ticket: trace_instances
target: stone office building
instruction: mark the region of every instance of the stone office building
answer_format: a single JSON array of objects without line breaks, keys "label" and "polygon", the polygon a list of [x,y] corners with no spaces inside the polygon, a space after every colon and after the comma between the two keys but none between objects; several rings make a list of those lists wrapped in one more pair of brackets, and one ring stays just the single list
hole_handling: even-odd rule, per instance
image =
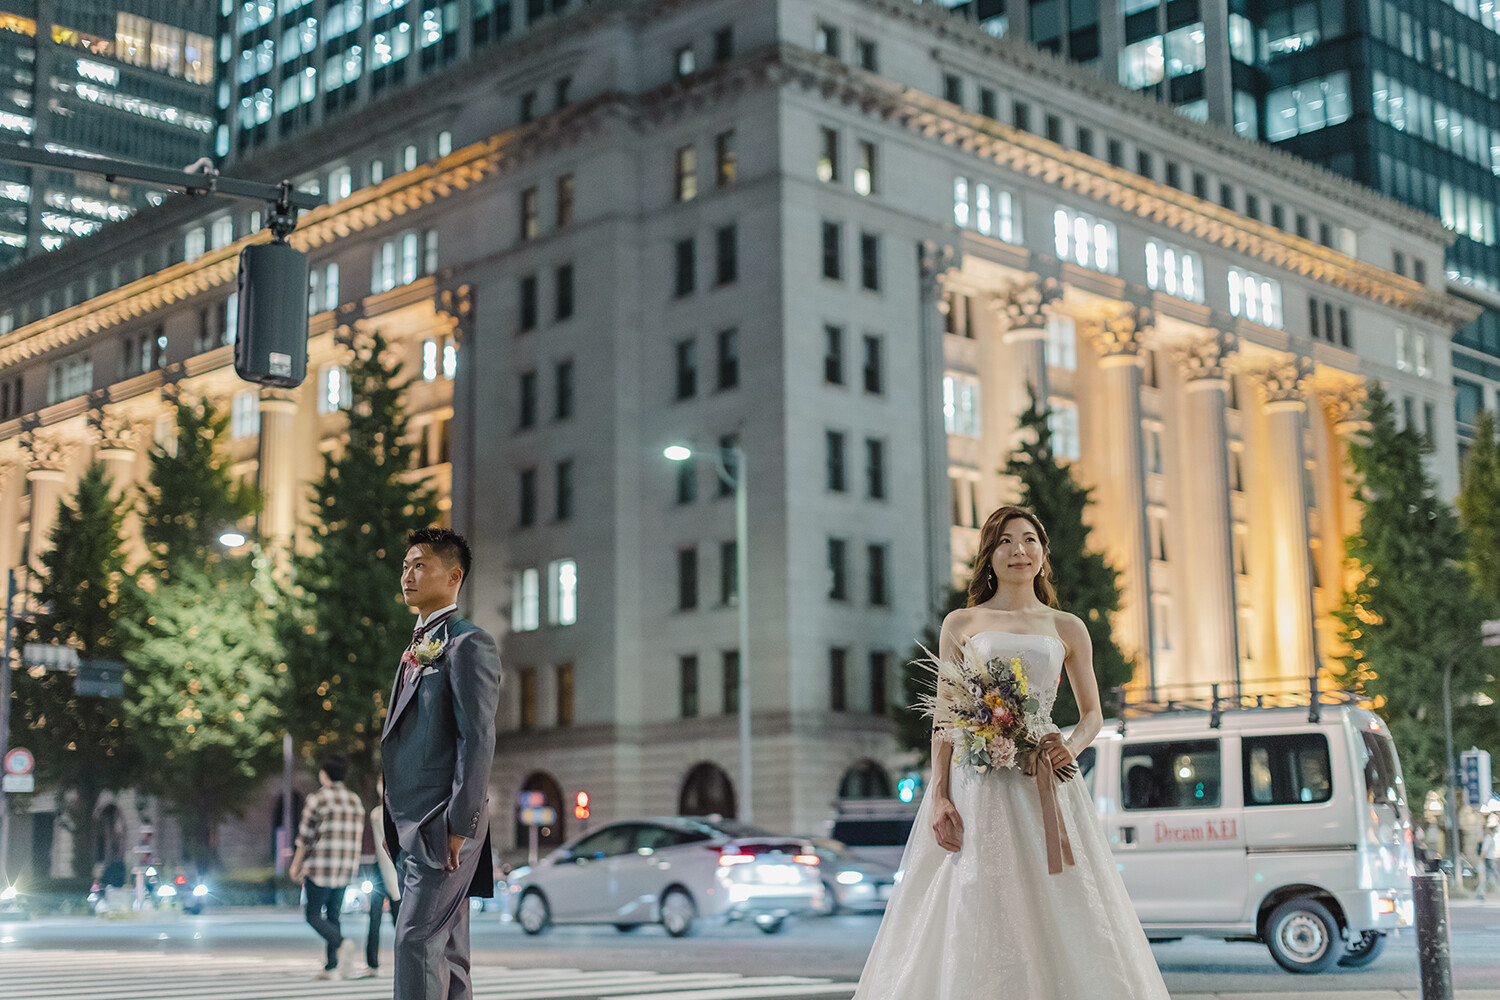
[{"label": "stone office building", "polygon": [[[1126,597],[1117,628],[1146,688],[1305,676],[1319,666],[1341,580],[1340,540],[1353,523],[1344,450],[1367,379],[1381,378],[1434,441],[1433,469],[1446,490],[1457,486],[1447,345],[1472,311],[1443,290],[1385,270],[1393,246],[1436,265],[1448,236],[1436,221],[1331,175],[1130,94],[1083,70],[922,6],[888,0],[825,0],[798,4],[703,2],[601,3],[544,15],[465,65],[351,110],[299,141],[240,161],[241,175],[290,176],[329,195],[291,237],[313,264],[309,381],[294,393],[259,392],[234,380],[226,341],[236,252],[259,226],[244,207],[179,200],[10,274],[1,295],[0,384],[12,386],[0,431],[0,565],[34,559],[57,499],[91,454],[134,482],[170,391],[212,394],[234,413],[238,468],[269,493],[261,536],[296,541],[310,516],[301,487],[340,432],[342,338],[363,327],[383,330],[419,376],[411,398],[424,458],[477,555],[466,598],[473,618],[499,634],[508,671],[491,810],[506,844],[518,790],[542,790],[562,814],[577,790],[590,793],[595,818],[738,809],[735,680],[745,668],[752,687],[755,821],[778,830],[816,831],[840,795],[884,793],[897,756],[885,716],[904,656],[972,552],[980,519],[1012,489],[1000,475],[1029,380],[1052,405],[1060,450],[1096,493],[1096,537],[1122,570]],[[736,442],[747,456],[750,641],[746,663],[737,656],[734,502],[709,461],[674,467],[661,449],[688,440],[707,450]],[[1222,189],[1337,226],[1337,251],[1221,207]],[[64,310],[57,292],[94,277],[102,290]]]}]

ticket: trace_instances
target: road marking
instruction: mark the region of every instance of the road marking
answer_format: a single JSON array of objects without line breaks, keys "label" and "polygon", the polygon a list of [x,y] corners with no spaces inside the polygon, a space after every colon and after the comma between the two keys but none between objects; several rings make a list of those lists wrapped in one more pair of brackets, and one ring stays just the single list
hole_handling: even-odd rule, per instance
[{"label": "road marking", "polygon": [[[392,993],[388,969],[382,977],[358,980],[314,980],[316,964],[301,960],[131,952],[47,950],[22,952],[3,948],[0,952],[0,1000],[176,1000],[386,1000]],[[515,969],[483,965],[472,969],[474,1000],[789,1000],[815,1000],[851,996],[855,984],[792,976],[748,976],[719,972],[663,973],[637,970]]]}]

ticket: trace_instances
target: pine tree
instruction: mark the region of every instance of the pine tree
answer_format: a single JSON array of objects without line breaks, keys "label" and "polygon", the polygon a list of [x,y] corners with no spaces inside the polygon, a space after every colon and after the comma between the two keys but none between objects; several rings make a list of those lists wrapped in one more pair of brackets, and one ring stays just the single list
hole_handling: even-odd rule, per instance
[{"label": "pine tree", "polygon": [[1474,745],[1499,750],[1492,708],[1480,707],[1474,697],[1492,673],[1491,658],[1477,645],[1484,607],[1464,566],[1465,544],[1454,512],[1438,499],[1422,458],[1430,448],[1415,428],[1398,429],[1394,405],[1380,383],[1370,387],[1366,406],[1370,429],[1364,441],[1351,443],[1350,454],[1356,477],[1356,495],[1363,508],[1359,529],[1346,540],[1346,551],[1360,578],[1337,613],[1347,654],[1342,660],[1339,682],[1369,697],[1389,726],[1399,750],[1412,801],[1420,803],[1428,789],[1442,786],[1445,774],[1442,685],[1443,663],[1451,657],[1455,747]]},{"label": "pine tree", "polygon": [[1490,411],[1480,411],[1475,420],[1474,439],[1469,448],[1463,468],[1462,487],[1457,504],[1467,544],[1467,563],[1479,591],[1493,610],[1500,607],[1500,447],[1497,443],[1495,414]]},{"label": "pine tree", "polygon": [[266,601],[267,589],[239,575],[209,571],[179,560],[170,579],[144,595],[144,618],[126,625],[134,641],[126,706],[134,736],[153,765],[143,773],[143,787],[163,800],[182,822],[189,857],[202,869],[216,862],[216,829],[225,818],[240,814],[250,794],[280,764],[283,723],[277,706],[285,700],[287,666],[280,658],[273,611]]},{"label": "pine tree", "polygon": [[[18,631],[30,642],[73,646],[83,659],[121,659],[129,643],[122,626],[138,615],[135,587],[127,570],[121,535],[123,516],[102,463],[94,462],[84,473],[71,500],[61,500],[49,550],[43,553],[35,601],[47,610]],[[40,782],[64,790],[64,822],[73,836],[75,875],[89,876],[96,861],[95,808],[103,791],[130,787],[139,771],[140,758],[133,732],[126,725],[120,699],[76,695],[71,671],[15,671],[13,743],[26,745],[35,753]]]},{"label": "pine tree", "polygon": [[413,618],[401,599],[400,574],[409,532],[432,524],[437,512],[436,494],[426,482],[413,480],[416,446],[408,440],[408,420],[402,400],[409,383],[402,380],[402,363],[389,355],[385,338],[377,331],[356,343],[346,372],[350,395],[346,443],[325,458],[324,474],[314,486],[316,550],[294,562],[298,611],[286,624],[294,696],[288,707],[293,734],[304,743],[345,752],[353,765],[353,783],[370,780],[397,659],[409,639]]},{"label": "pine tree", "polygon": [[[1082,619],[1091,637],[1094,670],[1106,716],[1112,709],[1112,690],[1131,681],[1134,669],[1112,637],[1111,617],[1121,606],[1117,572],[1100,553],[1088,547],[1090,529],[1083,517],[1091,501],[1092,490],[1079,485],[1053,451],[1049,419],[1051,411],[1041,406],[1033,388],[1029,385],[1030,406],[1018,417],[1024,443],[1008,458],[1004,471],[1020,483],[1020,503],[1039,514],[1049,535],[1049,551],[1059,606]],[[1062,683],[1052,717],[1065,727],[1077,721],[1078,709],[1070,684]]]},{"label": "pine tree", "polygon": [[901,670],[901,696],[890,708],[896,742],[900,750],[917,753],[920,766],[926,766],[931,756],[932,720],[920,708],[923,698],[934,693],[933,674],[919,662],[938,653],[941,621],[952,611],[965,606],[967,602],[967,590],[956,588],[949,591],[946,600],[935,616],[935,621],[927,626],[919,642],[910,652]]}]

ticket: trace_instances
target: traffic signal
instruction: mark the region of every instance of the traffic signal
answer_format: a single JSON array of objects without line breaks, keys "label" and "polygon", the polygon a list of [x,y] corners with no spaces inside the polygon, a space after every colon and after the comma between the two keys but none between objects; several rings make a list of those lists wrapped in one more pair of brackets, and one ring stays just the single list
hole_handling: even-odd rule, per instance
[{"label": "traffic signal", "polygon": [[907,775],[898,782],[898,797],[901,802],[908,803],[913,801],[919,788],[919,778],[914,775]]},{"label": "traffic signal", "polygon": [[307,359],[309,266],[306,257],[282,239],[247,247],[240,254],[236,335],[234,357],[235,371],[242,379],[271,387],[292,388],[301,384],[306,374]]},{"label": "traffic signal", "polygon": [[576,793],[575,798],[574,814],[575,818],[582,820],[587,820],[590,816],[589,796],[587,792],[581,791]]}]

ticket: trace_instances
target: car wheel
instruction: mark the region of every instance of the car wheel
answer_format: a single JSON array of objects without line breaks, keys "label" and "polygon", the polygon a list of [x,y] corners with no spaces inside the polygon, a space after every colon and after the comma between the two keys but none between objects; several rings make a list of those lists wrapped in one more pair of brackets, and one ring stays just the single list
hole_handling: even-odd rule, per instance
[{"label": "car wheel", "polygon": [[517,920],[524,932],[529,935],[538,935],[551,925],[550,908],[544,896],[539,891],[532,889],[523,894],[517,910]]},{"label": "car wheel", "polygon": [[1344,953],[1338,960],[1339,965],[1346,968],[1362,968],[1373,962],[1382,953],[1387,935],[1378,931],[1365,931],[1357,938],[1349,942]]},{"label": "car wheel", "polygon": [[613,926],[619,933],[631,933],[638,930],[641,925],[637,923],[618,923]]},{"label": "car wheel", "polygon": [[778,917],[762,917],[756,919],[755,924],[762,932],[771,935],[780,932],[784,927],[785,923],[784,918]]},{"label": "car wheel", "polygon": [[840,912],[840,905],[834,885],[830,882],[824,881],[823,886],[824,890],[823,901],[818,913],[823,916],[834,916]]},{"label": "car wheel", "polygon": [[1342,936],[1336,920],[1324,904],[1311,898],[1299,897],[1280,904],[1272,911],[1265,928],[1265,941],[1274,959],[1285,970],[1295,973],[1318,973],[1328,970],[1344,953]]},{"label": "car wheel", "polygon": [[686,937],[692,933],[696,916],[696,908],[690,896],[682,889],[673,888],[667,891],[662,898],[660,905],[660,917],[662,925],[671,937]]}]

